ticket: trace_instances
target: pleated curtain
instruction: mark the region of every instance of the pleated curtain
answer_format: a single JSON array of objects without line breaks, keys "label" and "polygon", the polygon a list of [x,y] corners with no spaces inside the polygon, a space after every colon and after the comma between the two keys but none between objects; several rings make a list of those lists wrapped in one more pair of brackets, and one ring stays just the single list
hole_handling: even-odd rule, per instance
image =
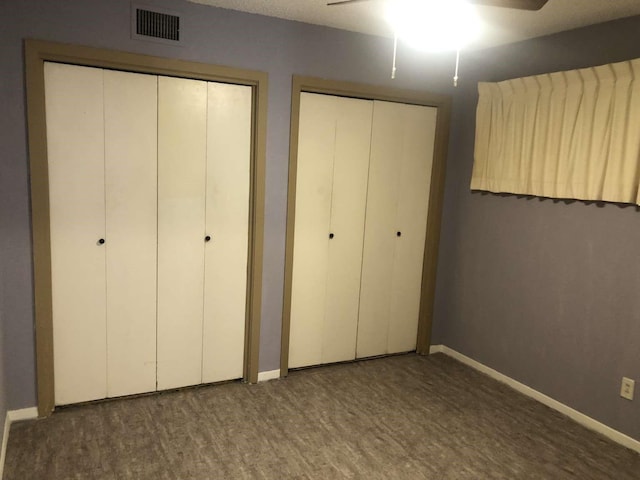
[{"label": "pleated curtain", "polygon": [[640,204],[640,82],[635,80],[640,76],[640,59],[590,68],[534,76],[495,83],[480,83],[475,142],[475,157],[470,189],[558,198],[605,201]]}]

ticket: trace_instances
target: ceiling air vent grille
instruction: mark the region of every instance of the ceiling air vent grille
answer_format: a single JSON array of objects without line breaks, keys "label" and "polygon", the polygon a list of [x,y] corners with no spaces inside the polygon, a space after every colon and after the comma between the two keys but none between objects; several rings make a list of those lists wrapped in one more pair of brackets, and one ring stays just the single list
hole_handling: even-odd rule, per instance
[{"label": "ceiling air vent grille", "polygon": [[180,17],[176,15],[143,9],[141,8],[135,8],[135,32],[137,37],[152,37],[156,39],[164,40],[174,42],[180,42]]}]

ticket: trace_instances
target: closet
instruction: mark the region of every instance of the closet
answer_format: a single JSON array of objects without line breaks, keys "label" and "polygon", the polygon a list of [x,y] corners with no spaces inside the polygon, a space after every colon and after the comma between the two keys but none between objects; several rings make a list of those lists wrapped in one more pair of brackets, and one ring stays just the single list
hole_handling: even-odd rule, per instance
[{"label": "closet", "polygon": [[49,180],[55,403],[59,405],[238,378],[243,375],[246,300],[252,110],[252,87],[68,65],[46,62],[45,87]]},{"label": "closet", "polygon": [[300,99],[289,347],[289,367],[293,368],[415,350],[416,344],[431,172],[433,158],[437,108],[373,100],[366,100],[303,92]]}]

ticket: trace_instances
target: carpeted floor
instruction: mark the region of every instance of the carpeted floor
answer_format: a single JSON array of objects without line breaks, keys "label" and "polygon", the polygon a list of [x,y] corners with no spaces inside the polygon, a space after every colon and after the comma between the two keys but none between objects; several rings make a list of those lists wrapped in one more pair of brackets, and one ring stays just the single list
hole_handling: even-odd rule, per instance
[{"label": "carpeted floor", "polygon": [[428,357],[407,355],[293,372],[288,378],[255,385],[227,384],[64,409],[44,420],[13,424],[9,440],[4,480],[31,480],[174,479],[178,480],[237,479],[458,479],[640,479],[640,456],[584,428],[556,412],[439,353]]}]

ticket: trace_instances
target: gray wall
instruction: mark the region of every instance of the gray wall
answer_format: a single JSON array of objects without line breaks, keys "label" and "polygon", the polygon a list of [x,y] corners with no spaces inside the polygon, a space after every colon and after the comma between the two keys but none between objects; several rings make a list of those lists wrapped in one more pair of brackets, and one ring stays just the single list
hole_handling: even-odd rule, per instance
[{"label": "gray wall", "polygon": [[465,80],[456,97],[453,134],[449,159],[436,306],[435,339],[624,433],[640,440],[640,400],[630,402],[618,397],[622,375],[640,380],[640,210],[632,206],[473,193],[469,189],[472,165],[475,122],[476,81],[494,81],[533,74],[590,66],[640,57],[640,16],[477,53],[463,60]]},{"label": "gray wall", "polygon": [[[7,404],[7,386],[5,380],[5,371],[8,364],[5,359],[5,355],[6,349],[4,345],[4,332],[3,334],[4,327],[2,310],[3,294],[3,274],[2,265],[0,262],[0,441],[1,443],[4,430],[4,426],[6,417],[6,413],[8,409]],[[0,249],[2,249],[4,243],[0,235]]]},{"label": "gray wall", "polygon": [[[8,339],[4,333],[5,329],[5,295],[8,279],[5,274],[4,261],[4,252],[10,249],[9,243],[10,237],[7,233],[8,229],[4,227],[9,225],[5,218],[4,209],[0,206],[0,443],[3,436],[7,410],[9,409],[8,404],[8,395],[7,372],[9,364],[8,359]],[[0,159],[0,205],[4,203],[4,199],[2,193],[6,187],[3,181],[5,177],[3,172],[4,158],[4,153]]]},{"label": "gray wall", "polygon": [[100,47],[265,71],[269,73],[269,103],[267,145],[265,237],[260,371],[279,369],[279,356],[283,285],[291,77],[293,73],[329,78],[443,92],[449,90],[454,57],[413,56],[403,49],[399,55],[397,81],[390,81],[392,44],[390,40],[208,7],[176,0],[144,0],[144,4],[177,10],[183,14],[183,46],[178,47],[130,39],[130,4],[128,0],[66,0],[58,3],[45,0],[22,0],[18,2],[0,1],[0,17],[6,20],[0,33],[0,104],[4,113],[0,116],[0,142],[3,146],[0,168],[0,217],[2,221],[2,234],[7,240],[7,247],[0,250],[0,262],[5,268],[5,289],[0,314],[4,319],[5,355],[10,361],[7,365],[8,406],[12,409],[32,406],[36,404],[34,354],[32,270],[30,242],[29,195],[24,93],[23,38],[32,38]]}]

